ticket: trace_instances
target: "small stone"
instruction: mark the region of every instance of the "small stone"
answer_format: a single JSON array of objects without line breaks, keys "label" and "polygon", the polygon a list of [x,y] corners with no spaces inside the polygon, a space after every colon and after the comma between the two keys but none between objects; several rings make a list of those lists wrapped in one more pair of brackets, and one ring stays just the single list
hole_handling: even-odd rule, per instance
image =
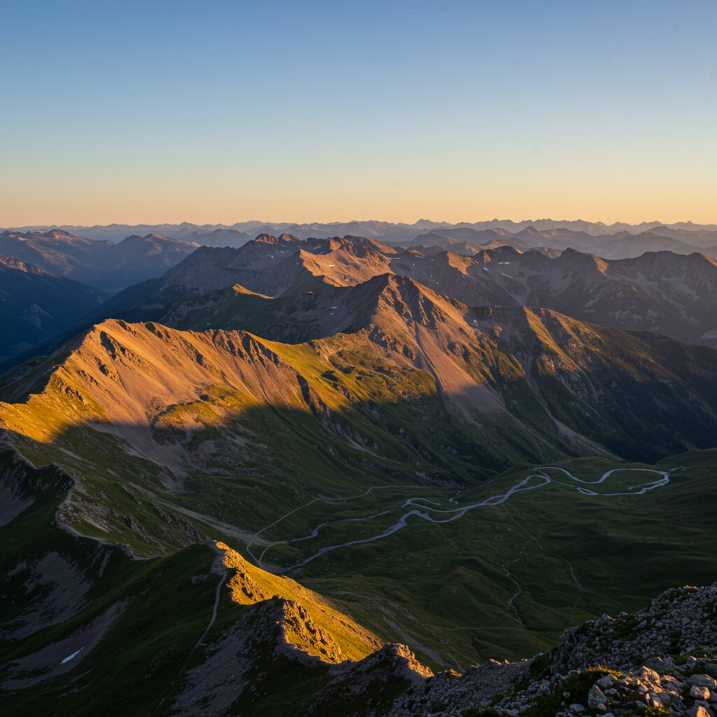
[{"label": "small stone", "polygon": [[690,696],[697,699],[702,700],[708,700],[710,696],[710,692],[708,688],[696,685],[693,685],[690,690]]},{"label": "small stone", "polygon": [[575,703],[574,703],[570,705],[570,709],[574,712],[580,714],[578,713],[582,713],[585,709],[582,705]]},{"label": "small stone", "polygon": [[644,666],[636,673],[639,680],[654,683],[659,683],[660,679],[658,673],[651,669]]}]

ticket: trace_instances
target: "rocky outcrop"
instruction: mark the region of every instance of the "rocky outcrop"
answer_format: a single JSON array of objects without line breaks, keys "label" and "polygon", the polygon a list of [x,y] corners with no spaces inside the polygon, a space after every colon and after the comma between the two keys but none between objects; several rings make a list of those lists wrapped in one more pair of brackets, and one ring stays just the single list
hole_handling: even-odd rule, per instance
[{"label": "rocky outcrop", "polygon": [[551,672],[556,673],[571,669],[580,669],[601,664],[615,670],[630,671],[643,664],[662,670],[674,668],[673,657],[711,647],[717,648],[717,583],[710,587],[704,588],[685,587],[668,590],[653,601],[649,608],[634,614],[620,613],[616,619],[604,614],[600,619],[566,631],[551,654]]},{"label": "rocky outcrop", "polygon": [[634,614],[623,613],[614,619],[607,615],[566,631],[553,651],[524,662],[512,663],[491,661],[469,669],[462,676],[448,670],[406,691],[395,703],[390,713],[391,717],[416,717],[430,714],[496,717],[539,717],[550,714],[559,717],[639,715],[690,717],[715,717],[717,713],[717,588],[716,584],[704,588],[686,587],[667,591],[654,600],[649,608]]}]

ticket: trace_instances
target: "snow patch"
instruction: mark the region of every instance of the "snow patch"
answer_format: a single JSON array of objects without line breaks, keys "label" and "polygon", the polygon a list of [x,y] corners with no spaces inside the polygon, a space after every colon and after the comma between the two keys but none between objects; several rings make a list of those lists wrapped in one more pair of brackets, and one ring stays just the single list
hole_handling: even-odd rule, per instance
[{"label": "snow patch", "polygon": [[70,661],[71,660],[85,648],[81,646],[81,648],[67,657],[62,660],[60,664],[64,664]]}]

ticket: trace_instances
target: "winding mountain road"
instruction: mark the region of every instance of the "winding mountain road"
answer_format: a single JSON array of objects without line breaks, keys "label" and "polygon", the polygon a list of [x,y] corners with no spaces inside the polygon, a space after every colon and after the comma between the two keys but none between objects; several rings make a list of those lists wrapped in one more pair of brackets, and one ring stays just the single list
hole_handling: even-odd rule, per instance
[{"label": "winding mountain road", "polygon": [[[408,518],[414,515],[424,520],[434,523],[448,523],[460,518],[470,511],[481,507],[501,505],[517,493],[542,488],[552,483],[556,483],[576,490],[584,495],[601,496],[641,495],[668,484],[671,473],[678,469],[666,470],[619,468],[608,470],[596,481],[589,481],[578,478],[565,469],[557,466],[549,466],[520,480],[504,493],[495,495],[479,502],[460,507],[447,509],[436,507],[436,503],[425,498],[415,497],[410,498],[399,508],[392,509],[361,518],[356,518],[328,521],[314,528],[310,535],[285,541],[277,541],[263,550],[259,563],[269,548],[277,545],[294,543],[317,537],[320,529],[328,525],[339,523],[364,521],[410,507],[396,522],[378,534],[371,537],[324,547],[306,559],[279,572],[285,572],[301,567],[330,551],[349,546],[372,542],[389,536],[406,526]],[[656,480],[631,486],[626,491],[612,492],[599,492],[585,486],[597,486],[602,484],[617,472],[629,472],[652,473],[661,476]],[[553,478],[546,471],[558,471],[565,474],[566,478],[580,485]],[[430,516],[427,511],[448,516],[444,518]],[[277,521],[260,532],[279,523]]]}]

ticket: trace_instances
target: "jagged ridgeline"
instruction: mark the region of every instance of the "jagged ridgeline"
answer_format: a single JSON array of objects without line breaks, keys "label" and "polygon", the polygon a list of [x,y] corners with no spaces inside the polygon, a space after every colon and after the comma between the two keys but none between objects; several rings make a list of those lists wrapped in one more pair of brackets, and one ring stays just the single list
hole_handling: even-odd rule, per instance
[{"label": "jagged ridgeline", "polygon": [[[574,250],[522,249],[500,244],[477,248],[474,256],[465,256],[433,246],[404,249],[359,237],[301,241],[289,235],[277,237],[264,235],[238,249],[202,247],[167,272],[146,298],[145,315],[131,318],[160,319],[162,323],[181,328],[246,328],[242,322],[253,317],[237,305],[232,308],[230,287],[237,285],[242,293],[251,292],[273,297],[290,297],[307,291],[318,293],[340,287],[354,287],[384,273],[406,277],[469,306],[501,305],[506,307],[533,306],[561,312],[575,319],[628,330],[645,330],[666,334],[687,342],[714,345],[717,341],[717,260],[699,253],[683,256],[667,251],[649,252],[630,259],[608,260]],[[282,340],[292,340],[289,332]]]}]

